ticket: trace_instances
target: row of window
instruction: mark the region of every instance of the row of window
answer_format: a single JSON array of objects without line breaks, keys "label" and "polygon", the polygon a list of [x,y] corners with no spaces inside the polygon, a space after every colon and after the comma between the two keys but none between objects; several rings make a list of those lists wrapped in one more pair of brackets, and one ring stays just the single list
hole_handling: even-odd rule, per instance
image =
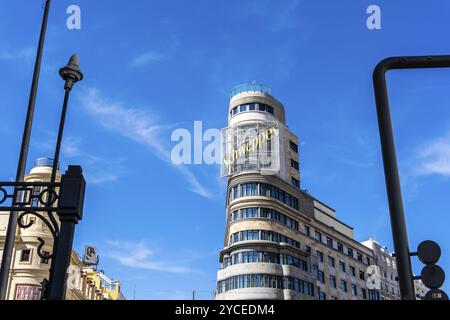
[{"label": "row of window", "polygon": [[224,259],[223,264],[224,268],[234,264],[249,263],[258,263],[260,262],[294,266],[304,271],[308,271],[308,266],[307,262],[301,259],[292,256],[287,254],[281,254],[269,252],[261,251],[246,251],[242,252],[236,253]]},{"label": "row of window", "polygon": [[[342,253],[346,253],[348,256],[361,262],[365,262],[366,264],[370,265],[370,257],[366,255],[366,261],[363,261],[363,257],[362,253],[358,252],[356,252],[356,256],[353,249],[349,247],[348,246],[346,252],[344,252],[344,246],[341,242],[337,242],[330,237],[326,236],[326,243],[328,247],[335,249],[340,252]],[[318,241],[322,243],[323,243],[323,237],[322,235],[319,231],[315,231],[315,233],[314,238]],[[309,236],[310,236],[310,230],[309,226],[305,226],[305,234]],[[335,245],[336,242],[336,247]]]},{"label": "row of window", "polygon": [[238,185],[234,186],[230,192],[229,200],[231,201],[238,198],[246,196],[262,196],[274,198],[297,210],[298,208],[298,199],[290,194],[275,186],[269,184],[257,183],[245,183]]},{"label": "row of window", "polygon": [[[367,294],[367,290],[363,288],[361,288],[361,295],[364,300],[367,300],[369,297],[369,300],[378,300],[380,299],[379,292],[375,290],[368,290],[369,294]],[[326,300],[326,294],[323,292],[319,291],[318,296],[319,300]],[[352,286],[352,294],[353,296],[357,296],[357,291],[355,286],[354,290]],[[331,300],[338,300],[336,296],[331,296]]]},{"label": "row of window", "polygon": [[245,288],[255,288],[262,287],[266,288],[285,289],[293,290],[310,296],[314,296],[314,285],[301,279],[291,277],[262,274],[251,274],[247,275],[242,275],[234,276],[218,282],[218,287],[217,289],[220,294],[231,290]]},{"label": "row of window", "polygon": [[236,232],[230,236],[230,245],[238,242],[250,240],[264,240],[279,243],[286,243],[291,246],[298,248],[300,248],[300,243],[297,241],[278,233],[272,231],[260,230],[246,230],[244,231]]},{"label": "row of window", "polygon": [[[313,272],[316,276],[318,281],[324,284],[325,282],[324,273],[316,268],[318,266],[314,266],[313,268]],[[343,279],[341,279],[340,286],[340,290],[344,292],[348,292],[348,288],[347,281]],[[330,288],[337,288],[336,278],[334,275],[330,275],[329,278]],[[357,297],[358,295],[358,290],[356,284],[350,284],[350,288],[352,296]],[[377,297],[378,291],[372,292],[374,290],[369,290],[369,294],[370,294],[369,298],[372,300],[379,300],[378,295]],[[365,288],[361,288],[361,296],[364,300],[368,298],[367,294],[367,290]],[[319,293],[319,300],[325,300],[324,296],[321,297],[320,292]]]},{"label": "row of window", "polygon": [[[335,262],[335,258],[331,256],[328,256],[328,266],[331,268],[335,268],[336,263]],[[324,256],[322,252],[317,250],[316,254],[318,261],[323,263],[324,261]],[[345,273],[346,271],[346,265],[343,261],[339,261],[339,269],[340,271]],[[350,274],[352,277],[356,277],[356,268],[350,265],[349,268]],[[365,280],[365,275],[364,271],[360,270],[359,271],[359,277],[361,280]]]},{"label": "row of window", "polygon": [[230,220],[232,221],[243,220],[241,219],[261,218],[268,219],[277,221],[285,225],[294,230],[299,230],[299,222],[275,210],[267,208],[251,207],[249,208],[245,208],[234,211],[230,214]]},{"label": "row of window", "polygon": [[271,106],[266,104],[260,103],[252,103],[248,104],[242,104],[235,107],[229,112],[232,117],[239,113],[249,111],[261,111],[269,113],[273,115],[274,113],[274,108]]}]

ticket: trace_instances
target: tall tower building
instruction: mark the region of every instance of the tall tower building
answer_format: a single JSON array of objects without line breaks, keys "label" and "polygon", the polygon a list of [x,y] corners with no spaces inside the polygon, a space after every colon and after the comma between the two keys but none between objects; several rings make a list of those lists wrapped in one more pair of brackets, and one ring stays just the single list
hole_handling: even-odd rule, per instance
[{"label": "tall tower building", "polygon": [[338,220],[333,209],[300,188],[300,173],[298,139],[287,127],[284,105],[274,97],[267,86],[252,83],[236,87],[231,93],[228,116],[228,128],[224,129],[225,153],[222,173],[228,177],[226,208],[226,226],[224,246],[220,253],[221,268],[217,274],[217,284],[216,299],[366,299],[376,300],[380,298],[379,288],[368,283],[368,278],[372,276],[373,250],[353,239],[353,228]]}]

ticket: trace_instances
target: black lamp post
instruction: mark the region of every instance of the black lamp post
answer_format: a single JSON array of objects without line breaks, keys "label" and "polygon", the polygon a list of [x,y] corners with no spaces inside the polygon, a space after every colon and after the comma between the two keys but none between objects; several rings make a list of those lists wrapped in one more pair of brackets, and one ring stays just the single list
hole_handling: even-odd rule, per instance
[{"label": "black lamp post", "polygon": [[59,70],[60,76],[66,81],[64,86],[65,92],[62,111],[60,120],[58,133],[56,146],[54,156],[52,172],[51,178],[51,182],[55,182],[59,159],[61,144],[63,133],[69,98],[71,89],[75,83],[83,79],[83,75],[79,67],[79,59],[77,54],[73,54],[70,59],[67,65]]},{"label": "black lamp post", "polygon": [[[39,41],[33,75],[32,83],[30,91],[28,106],[21,147],[16,177],[16,182],[20,182],[24,179],[30,139],[36,99],[43,49],[44,45],[51,0],[46,0]],[[0,300],[4,300],[6,295],[14,245],[19,212],[15,210],[12,210],[9,215],[8,226],[5,241],[0,272]]]},{"label": "black lamp post", "polygon": [[[74,229],[75,224],[78,222],[78,219],[67,219],[67,216],[62,216],[58,210],[58,216],[61,224],[59,236],[54,239],[53,253],[55,258],[51,260],[48,292],[44,292],[44,298],[49,299],[64,299],[65,289],[65,275],[70,259]],[[69,60],[68,64],[59,70],[59,74],[65,81],[64,87],[65,91],[63,105],[60,120],[56,145],[53,162],[50,184],[55,182],[58,166],[65,121],[70,93],[75,83],[83,79],[83,75],[79,67],[79,59],[77,54],[73,54]],[[50,196],[47,200],[50,207],[54,201]],[[56,223],[51,212],[48,217]]]}]

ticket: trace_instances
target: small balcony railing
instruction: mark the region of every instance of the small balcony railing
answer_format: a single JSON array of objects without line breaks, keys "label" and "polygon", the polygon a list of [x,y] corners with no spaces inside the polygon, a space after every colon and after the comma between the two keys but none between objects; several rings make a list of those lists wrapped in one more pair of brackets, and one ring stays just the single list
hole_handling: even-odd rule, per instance
[{"label": "small balcony railing", "polygon": [[230,93],[230,99],[234,97],[236,95],[245,92],[257,92],[264,93],[270,95],[271,95],[271,89],[270,87],[263,84],[253,83],[246,83],[237,86],[232,89]]}]

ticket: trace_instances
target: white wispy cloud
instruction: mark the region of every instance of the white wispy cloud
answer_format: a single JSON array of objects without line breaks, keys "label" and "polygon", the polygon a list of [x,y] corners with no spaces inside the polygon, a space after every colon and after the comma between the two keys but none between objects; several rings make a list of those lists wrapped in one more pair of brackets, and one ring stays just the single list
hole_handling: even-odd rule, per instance
[{"label": "white wispy cloud", "polygon": [[131,67],[137,67],[135,68],[145,67],[157,62],[159,62],[170,59],[176,53],[179,46],[180,42],[178,38],[175,34],[169,34],[165,43],[158,45],[158,49],[149,49],[142,52],[134,56],[130,63]]},{"label": "white wispy cloud", "polygon": [[21,61],[30,62],[33,60],[35,53],[35,49],[32,47],[28,47],[17,50],[10,50],[4,49],[4,48],[0,50],[0,60],[10,61],[17,60]]},{"label": "white wispy cloud", "polygon": [[190,273],[195,271],[181,264],[171,260],[168,262],[162,261],[155,257],[155,250],[147,244],[143,242],[115,241],[107,241],[107,247],[104,252],[104,256],[113,259],[123,266],[132,268],[174,273]]},{"label": "white wispy cloud", "polygon": [[171,160],[170,151],[165,143],[165,141],[161,136],[164,131],[172,126],[160,125],[146,111],[139,109],[125,106],[119,102],[109,101],[100,96],[99,90],[94,89],[86,89],[83,95],[82,103],[87,112],[97,120],[100,125],[132,140],[147,146],[151,152],[179,171],[188,182],[190,190],[204,197],[210,198],[214,195],[204,186],[200,182],[191,170],[187,166],[179,165],[174,165]]},{"label": "white wispy cloud", "polygon": [[[117,181],[120,177],[119,171],[122,171],[122,163],[126,160],[123,158],[119,158],[103,157],[87,152],[82,138],[70,135],[63,139],[61,150],[61,162],[68,161],[66,162],[81,164],[83,168],[83,173],[89,184],[93,184],[97,185]],[[46,136],[34,144],[40,152],[43,152],[45,156],[53,157],[56,138],[53,133],[45,132],[40,135]]]},{"label": "white wispy cloud", "polygon": [[450,135],[446,135],[448,136],[438,138],[424,145],[417,153],[418,163],[419,164],[415,172],[416,175],[431,175],[435,174],[450,177]]},{"label": "white wispy cloud", "polygon": [[115,174],[113,174],[109,172],[96,172],[87,175],[89,183],[92,184],[100,184],[117,181],[119,178],[119,176]]},{"label": "white wispy cloud", "polygon": [[68,136],[65,140],[64,138],[64,143],[62,144],[61,151],[63,155],[64,156],[70,158],[81,156],[82,152],[80,149],[80,139],[76,137],[72,136]]},{"label": "white wispy cloud", "polygon": [[131,66],[136,67],[141,67],[146,66],[152,63],[160,61],[164,59],[164,54],[156,51],[148,51],[139,55],[134,58],[131,64]]}]

